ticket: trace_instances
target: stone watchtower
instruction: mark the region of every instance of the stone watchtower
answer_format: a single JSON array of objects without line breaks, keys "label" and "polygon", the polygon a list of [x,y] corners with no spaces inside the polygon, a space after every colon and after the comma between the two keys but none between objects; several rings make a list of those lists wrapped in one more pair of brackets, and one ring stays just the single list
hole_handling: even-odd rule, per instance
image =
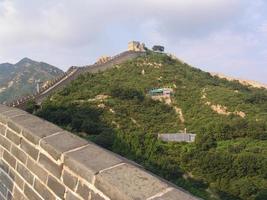
[{"label": "stone watchtower", "polygon": [[141,43],[137,41],[132,41],[128,43],[128,51],[133,51],[142,52],[146,51],[145,48],[145,44],[143,43]]}]

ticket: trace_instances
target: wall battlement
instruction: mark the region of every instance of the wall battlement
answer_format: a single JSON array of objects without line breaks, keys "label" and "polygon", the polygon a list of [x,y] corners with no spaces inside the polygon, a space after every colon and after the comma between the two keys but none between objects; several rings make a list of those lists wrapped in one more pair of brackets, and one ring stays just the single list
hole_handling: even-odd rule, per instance
[{"label": "wall battlement", "polygon": [[37,200],[41,199],[50,200],[60,199],[73,200],[85,199],[92,200],[195,200],[196,198],[182,190],[146,171],[136,164],[120,156],[101,148],[94,144],[80,138],[48,122],[27,113],[21,110],[0,105],[0,199],[7,200],[7,199],[22,200],[32,199]]}]

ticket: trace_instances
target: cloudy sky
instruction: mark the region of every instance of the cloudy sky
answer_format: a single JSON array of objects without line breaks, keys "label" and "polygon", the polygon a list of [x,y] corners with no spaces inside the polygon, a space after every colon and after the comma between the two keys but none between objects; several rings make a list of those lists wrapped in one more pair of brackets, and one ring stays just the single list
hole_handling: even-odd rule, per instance
[{"label": "cloudy sky", "polygon": [[83,65],[92,63],[101,55],[113,55],[122,51],[126,50],[128,41],[133,40],[144,41],[149,48],[154,44],[161,44],[165,46],[167,51],[173,53],[178,57],[190,64],[210,72],[220,72],[225,74],[248,79],[253,79],[267,84],[267,0],[25,0],[0,0],[0,63],[7,62],[14,63],[24,57],[28,57],[38,61],[44,61],[66,70],[70,65]]}]

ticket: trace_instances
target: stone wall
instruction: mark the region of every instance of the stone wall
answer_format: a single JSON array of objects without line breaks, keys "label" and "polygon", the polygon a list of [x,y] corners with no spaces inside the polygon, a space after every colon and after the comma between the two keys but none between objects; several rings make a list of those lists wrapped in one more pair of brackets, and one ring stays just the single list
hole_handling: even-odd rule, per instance
[{"label": "stone wall", "polygon": [[52,124],[18,109],[8,107],[0,105],[0,199],[7,200],[7,199],[24,200],[28,199],[33,200],[45,199],[46,200],[62,199],[73,200],[79,199],[102,200],[180,200],[191,200],[196,198],[150,173],[146,171],[136,164],[126,159],[82,139]]}]

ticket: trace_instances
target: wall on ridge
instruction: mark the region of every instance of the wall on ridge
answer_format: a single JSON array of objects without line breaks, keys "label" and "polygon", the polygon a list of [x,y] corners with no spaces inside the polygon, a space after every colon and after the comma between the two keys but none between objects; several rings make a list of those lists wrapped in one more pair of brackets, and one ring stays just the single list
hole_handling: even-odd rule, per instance
[{"label": "wall on ridge", "polygon": [[0,105],[0,200],[7,200],[11,199],[18,200],[37,200],[41,199],[50,200],[60,199],[75,200],[156,200],[192,200],[196,198],[182,190],[160,179],[154,175],[145,171],[141,167],[130,161],[113,153],[101,148],[94,144],[86,141],[52,124],[18,109],[8,107]]}]

